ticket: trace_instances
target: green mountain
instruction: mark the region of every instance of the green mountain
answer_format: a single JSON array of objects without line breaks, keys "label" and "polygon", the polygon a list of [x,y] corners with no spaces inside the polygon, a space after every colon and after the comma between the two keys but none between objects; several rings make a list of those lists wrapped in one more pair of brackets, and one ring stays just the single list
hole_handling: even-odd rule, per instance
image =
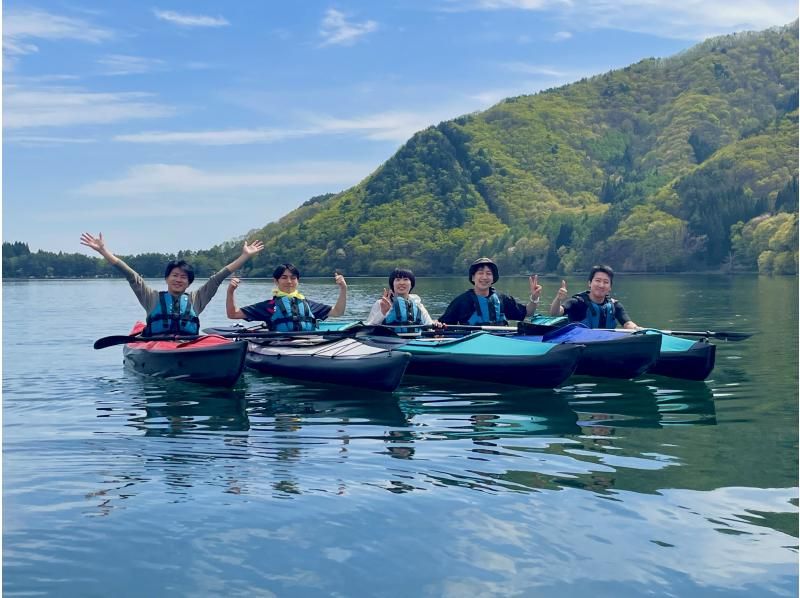
[{"label": "green mountain", "polygon": [[401,263],[422,274],[461,273],[476,256],[491,255],[506,272],[583,271],[593,263],[608,262],[623,270],[653,271],[718,268],[723,264],[755,269],[757,260],[743,244],[739,226],[740,252],[732,246],[731,227],[781,212],[795,213],[798,165],[798,23],[779,28],[713,38],[669,59],[646,59],[631,66],[540,93],[508,99],[483,112],[464,116],[418,132],[366,180],[342,193],[316,197],[278,221],[252,233],[267,243],[251,274],[268,275],[274,264],[291,260],[309,274],[327,274],[337,267],[350,274],[382,274]]}]

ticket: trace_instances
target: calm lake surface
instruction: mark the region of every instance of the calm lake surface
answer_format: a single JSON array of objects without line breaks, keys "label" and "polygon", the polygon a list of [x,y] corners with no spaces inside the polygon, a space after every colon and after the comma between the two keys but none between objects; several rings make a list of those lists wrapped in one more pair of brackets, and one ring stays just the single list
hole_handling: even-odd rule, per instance
[{"label": "calm lake surface", "polygon": [[[794,278],[695,276],[617,276],[615,293],[638,323],[670,329],[761,331],[745,342],[718,344],[716,369],[705,383],[650,376],[626,382],[575,376],[557,390],[546,391],[412,378],[393,394],[299,384],[247,371],[235,389],[227,391],[141,378],[122,367],[122,347],[93,351],[95,338],[124,333],[144,314],[123,280],[3,282],[3,591],[5,596],[487,596],[796,596],[798,587],[798,279]],[[465,277],[417,280],[417,291],[434,317],[469,284]],[[384,278],[349,279],[348,318],[363,318],[386,283]],[[337,293],[332,280],[304,279],[300,288],[311,299],[332,303]],[[272,287],[270,281],[248,280],[236,295],[241,306],[262,299]],[[202,315],[203,326],[224,325],[225,284]],[[503,277],[497,287],[522,299],[528,294],[526,278]],[[545,278],[545,300],[551,300],[561,279]],[[581,277],[569,277],[570,292],[583,290]]]}]

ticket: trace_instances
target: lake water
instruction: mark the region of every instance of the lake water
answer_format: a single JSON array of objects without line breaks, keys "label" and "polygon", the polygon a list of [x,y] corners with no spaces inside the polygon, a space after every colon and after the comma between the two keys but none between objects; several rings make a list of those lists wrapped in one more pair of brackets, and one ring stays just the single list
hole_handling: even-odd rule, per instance
[{"label": "lake water", "polygon": [[[637,323],[670,329],[761,331],[745,342],[718,344],[716,369],[705,383],[652,377],[621,381],[574,377],[555,391],[412,379],[391,395],[335,387],[309,386],[249,372],[229,391],[144,379],[123,369],[121,347],[92,350],[96,337],[126,333],[143,314],[127,284],[120,280],[3,282],[3,590],[5,596],[470,596],[797,596],[798,581],[798,278],[695,276],[618,276],[615,291]],[[418,279],[417,289],[434,317],[469,284],[466,278]],[[363,318],[385,284],[385,279],[351,279],[347,316]],[[309,298],[332,303],[337,293],[332,280],[308,279],[300,287]],[[203,326],[226,325],[224,286],[202,315]],[[240,306],[261,299],[271,287],[268,281],[246,281],[237,295]],[[525,278],[502,278],[497,288],[524,298],[528,292]],[[546,301],[553,297],[560,280],[544,279]],[[571,277],[570,291],[584,287],[578,277]]]}]

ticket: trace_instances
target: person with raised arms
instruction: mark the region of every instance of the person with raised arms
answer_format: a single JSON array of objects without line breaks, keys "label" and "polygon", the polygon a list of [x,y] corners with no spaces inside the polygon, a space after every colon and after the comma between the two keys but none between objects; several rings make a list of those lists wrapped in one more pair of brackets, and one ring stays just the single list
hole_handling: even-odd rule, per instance
[{"label": "person with raised arms", "polygon": [[317,320],[323,320],[330,316],[343,316],[346,307],[347,285],[344,276],[338,273],[334,274],[334,282],[339,286],[339,295],[334,307],[306,299],[298,290],[300,272],[293,264],[285,263],[276,267],[272,275],[276,286],[272,291],[271,298],[242,308],[236,308],[234,293],[241,283],[240,278],[232,278],[227,290],[226,312],[229,319],[243,319],[247,321],[263,321],[271,331],[283,332],[300,331],[307,331],[315,329]]},{"label": "person with raised arms", "polygon": [[438,321],[447,325],[507,325],[509,320],[522,320],[534,314],[539,303],[542,288],[538,281],[538,275],[529,276],[530,292],[529,302],[525,304],[520,303],[512,296],[497,292],[493,286],[499,278],[499,272],[497,266],[491,259],[484,257],[476,260],[469,266],[468,277],[473,287],[455,298],[449,305]]},{"label": "person with raised arms", "polygon": [[[374,303],[368,317],[365,321],[365,325],[382,325],[400,326],[396,331],[400,333],[411,332],[418,332],[421,326],[432,325],[433,321],[418,295],[411,293],[415,286],[416,279],[412,270],[397,268],[389,274],[389,289],[384,288],[382,297]],[[401,326],[409,324],[407,328]]]},{"label": "person with raised arms", "polygon": [[567,283],[564,279],[550,307],[550,316],[557,316],[566,315],[571,322],[579,322],[590,328],[600,328],[605,329],[614,328],[619,321],[623,328],[637,330],[640,326],[633,322],[621,303],[610,295],[613,283],[614,273],[610,267],[605,265],[597,265],[590,270],[588,281],[588,290],[574,295],[568,299]]},{"label": "person with raised arms", "polygon": [[164,275],[167,291],[157,291],[149,287],[138,273],[106,247],[102,232],[96,237],[88,233],[82,233],[80,243],[98,252],[110,264],[123,274],[147,315],[145,327],[141,336],[151,336],[162,334],[196,335],[200,333],[199,315],[212,299],[223,281],[227,276],[243,266],[250,258],[263,249],[263,243],[257,240],[252,243],[244,242],[241,255],[212,276],[197,290],[190,293],[185,292],[194,280],[194,269],[185,260],[172,260],[167,263]]}]

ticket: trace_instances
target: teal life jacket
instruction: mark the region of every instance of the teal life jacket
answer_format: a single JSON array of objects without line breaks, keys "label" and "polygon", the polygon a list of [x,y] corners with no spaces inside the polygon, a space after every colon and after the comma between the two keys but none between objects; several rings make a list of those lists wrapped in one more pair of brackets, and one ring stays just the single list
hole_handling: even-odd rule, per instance
[{"label": "teal life jacket", "polygon": [[316,320],[309,304],[305,299],[301,300],[295,297],[287,297],[273,297],[275,308],[271,320],[267,323],[270,330],[282,332],[301,331],[307,331],[316,329]]},{"label": "teal life jacket", "polygon": [[[392,309],[387,313],[384,319],[384,323],[392,325],[405,324],[413,324],[417,325],[421,324],[421,313],[419,307],[416,302],[410,299],[405,299],[401,297],[394,297]],[[400,333],[411,332],[418,332],[419,328],[398,328],[394,331]]]},{"label": "teal life jacket", "polygon": [[507,325],[508,322],[503,313],[501,304],[498,296],[495,292],[491,291],[488,297],[479,296],[473,292],[472,296],[475,307],[475,310],[466,323],[469,325]]},{"label": "teal life jacket", "polygon": [[159,294],[159,301],[155,308],[147,315],[146,326],[142,334],[144,336],[150,336],[164,334],[199,335],[199,318],[193,307],[189,295],[184,292],[178,301],[169,293],[162,290]]},{"label": "teal life jacket", "polygon": [[607,296],[604,302],[599,305],[593,302],[588,296],[588,292],[584,292],[573,296],[575,298],[583,302],[586,306],[586,316],[579,322],[590,328],[614,328],[616,324],[614,299]]}]

